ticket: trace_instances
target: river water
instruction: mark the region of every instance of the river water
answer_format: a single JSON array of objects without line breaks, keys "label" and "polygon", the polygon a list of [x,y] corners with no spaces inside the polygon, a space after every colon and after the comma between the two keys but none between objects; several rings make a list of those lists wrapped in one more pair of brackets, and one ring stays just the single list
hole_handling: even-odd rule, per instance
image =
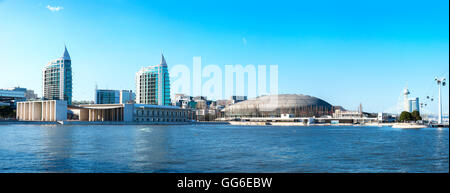
[{"label": "river water", "polygon": [[320,172],[449,172],[449,128],[440,129],[430,128],[416,130],[406,130],[387,127],[331,126],[290,127],[260,126],[204,125],[178,125],[174,126],[128,125],[104,126],[96,125],[0,125],[0,172],[257,172],[287,172],[291,173]]}]

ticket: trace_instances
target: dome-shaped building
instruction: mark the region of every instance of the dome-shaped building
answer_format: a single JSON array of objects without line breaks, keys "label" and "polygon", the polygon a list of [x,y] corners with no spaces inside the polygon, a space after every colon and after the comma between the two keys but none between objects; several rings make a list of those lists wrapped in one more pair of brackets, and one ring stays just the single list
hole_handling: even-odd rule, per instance
[{"label": "dome-shaped building", "polygon": [[334,107],[327,102],[318,98],[306,95],[296,94],[282,94],[278,95],[273,95],[263,96],[241,102],[235,104],[228,107],[224,109],[225,116],[230,117],[280,117],[281,114],[291,114],[297,117],[310,117],[315,116],[330,115],[333,113]]}]

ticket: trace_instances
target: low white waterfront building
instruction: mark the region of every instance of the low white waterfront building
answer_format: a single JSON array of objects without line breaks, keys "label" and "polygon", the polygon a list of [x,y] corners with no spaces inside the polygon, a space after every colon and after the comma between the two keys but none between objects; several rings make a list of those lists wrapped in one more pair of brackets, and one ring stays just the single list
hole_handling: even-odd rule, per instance
[{"label": "low white waterfront building", "polygon": [[18,102],[16,112],[16,119],[24,121],[63,121],[67,120],[67,101],[57,100],[45,100],[41,101],[32,101]]},{"label": "low white waterfront building", "polygon": [[45,100],[43,101],[33,101],[19,102],[17,110],[17,119],[23,121],[66,121],[69,113],[73,121],[90,122],[116,122],[139,123],[144,123],[175,122],[179,123],[195,121],[195,112],[190,109],[183,109],[179,107],[171,106],[154,105],[144,104],[95,104],[72,106],[67,107],[67,101],[55,100]]},{"label": "low white waterfront building", "polygon": [[133,104],[89,104],[91,105],[86,105],[72,106],[68,109],[78,115],[78,121],[88,121],[92,122],[99,121],[121,121],[130,122],[134,120],[132,115],[133,111]]},{"label": "low white waterfront building", "polygon": [[146,104],[94,104],[90,105],[81,105],[68,108],[79,116],[79,121],[100,122],[108,121],[113,122],[127,122],[142,123],[165,122],[191,122],[195,119],[193,110],[189,109],[183,109],[179,107],[171,106],[154,105]]},{"label": "low white waterfront building", "polygon": [[135,122],[190,122],[195,119],[194,115],[194,111],[190,109],[183,109],[179,107],[173,106],[152,105],[148,104],[134,104],[134,108],[133,117]]}]

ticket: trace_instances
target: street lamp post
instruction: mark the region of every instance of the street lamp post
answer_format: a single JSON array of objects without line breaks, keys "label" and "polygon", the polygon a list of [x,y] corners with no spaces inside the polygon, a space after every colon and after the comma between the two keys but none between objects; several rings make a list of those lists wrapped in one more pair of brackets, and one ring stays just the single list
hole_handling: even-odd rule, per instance
[{"label": "street lamp post", "polygon": [[436,76],[435,81],[437,82],[439,91],[438,102],[439,108],[438,106],[439,111],[438,118],[438,124],[442,124],[442,112],[441,95],[441,85],[444,86],[446,85],[446,79],[444,78],[437,78]]}]

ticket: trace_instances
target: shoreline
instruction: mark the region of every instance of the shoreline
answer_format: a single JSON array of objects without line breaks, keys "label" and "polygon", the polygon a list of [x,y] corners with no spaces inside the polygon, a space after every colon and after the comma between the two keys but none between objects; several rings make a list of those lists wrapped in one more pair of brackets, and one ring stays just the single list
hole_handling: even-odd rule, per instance
[{"label": "shoreline", "polygon": [[[78,121],[58,121],[54,122],[32,121],[19,121],[15,120],[11,121],[0,121],[0,125],[228,125],[251,126],[298,126],[302,127],[315,126],[352,126],[375,127],[387,127],[409,129],[432,128],[432,125],[427,125],[408,123],[365,123],[361,124],[345,123],[338,123],[334,124],[328,123],[320,123],[306,124],[302,122],[260,122],[252,121],[254,122],[232,121],[208,121],[186,122],[124,122],[100,121],[96,122]],[[444,125],[443,128],[448,128],[448,125]]]}]

